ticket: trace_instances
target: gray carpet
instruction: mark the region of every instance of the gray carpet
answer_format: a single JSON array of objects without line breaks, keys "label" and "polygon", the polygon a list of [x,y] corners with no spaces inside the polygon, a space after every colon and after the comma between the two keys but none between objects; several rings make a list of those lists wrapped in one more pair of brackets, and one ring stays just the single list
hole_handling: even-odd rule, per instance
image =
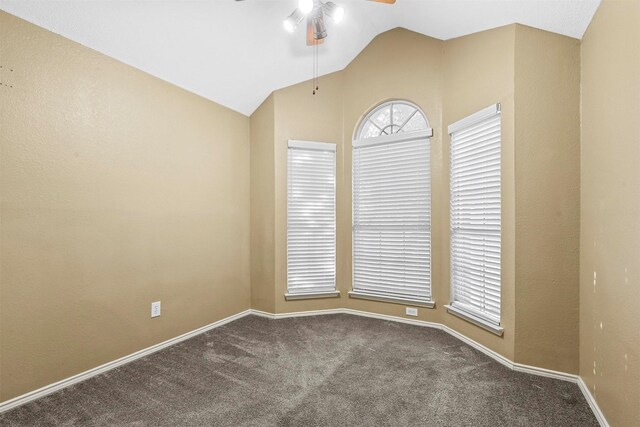
[{"label": "gray carpet", "polygon": [[1,426],[83,425],[92,426],[359,426],[598,426],[597,422],[577,386],[571,383],[514,372],[439,330],[349,315],[326,315],[313,317],[272,320],[254,316],[246,317],[149,356],[0,415]]}]

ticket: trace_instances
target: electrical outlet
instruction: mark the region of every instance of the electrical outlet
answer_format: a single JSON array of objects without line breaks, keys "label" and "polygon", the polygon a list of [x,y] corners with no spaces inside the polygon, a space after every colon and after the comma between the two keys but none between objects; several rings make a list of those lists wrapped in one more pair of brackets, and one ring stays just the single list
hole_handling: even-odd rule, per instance
[{"label": "electrical outlet", "polygon": [[155,302],[152,302],[151,305],[151,317],[157,317],[161,315],[161,302],[159,301]]},{"label": "electrical outlet", "polygon": [[406,315],[413,316],[418,316],[418,309],[416,308],[410,307],[406,307]]}]

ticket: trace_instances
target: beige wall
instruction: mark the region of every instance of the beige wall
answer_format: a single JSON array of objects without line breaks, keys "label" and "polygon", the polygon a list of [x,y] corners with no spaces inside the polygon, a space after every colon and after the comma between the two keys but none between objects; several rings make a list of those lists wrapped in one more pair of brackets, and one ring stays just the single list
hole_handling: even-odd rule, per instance
[{"label": "beige wall", "polygon": [[[515,270],[514,265],[515,237],[514,128],[514,67],[515,25],[495,29],[447,41],[444,48],[444,83],[443,134],[447,126],[487,106],[500,102],[502,110],[502,171],[502,235],[501,320],[505,335],[499,337],[452,315],[445,314],[445,324],[510,359],[514,360],[515,294]],[[443,297],[437,301],[441,304],[450,303],[449,280],[449,235],[448,231],[449,199],[449,168],[443,167],[442,209],[447,231],[442,237],[443,254],[441,263],[444,275]],[[449,165],[449,138],[444,137],[443,164]]]},{"label": "beige wall", "polygon": [[515,310],[515,362],[572,373],[578,373],[579,291],[579,213],[580,73],[580,40],[519,25],[516,29],[515,62],[515,170],[516,223],[515,278],[516,287]]},{"label": "beige wall", "polygon": [[640,1],[604,1],[601,5],[585,35],[581,49],[582,76],[581,182],[580,342],[580,374],[612,426],[640,426],[640,24]]},{"label": "beige wall", "polygon": [[[0,249],[1,287],[0,402],[25,393],[249,308],[249,119],[49,32],[0,11],[0,54],[1,76],[0,97],[1,211]],[[150,302],[162,300],[162,317],[150,319]]]},{"label": "beige wall", "polygon": [[251,116],[250,137],[251,160],[250,165],[251,195],[251,308],[271,313],[275,311],[275,257],[274,253],[275,245],[275,205],[274,201],[275,193],[274,187],[275,183],[274,147],[274,96],[270,95]]}]

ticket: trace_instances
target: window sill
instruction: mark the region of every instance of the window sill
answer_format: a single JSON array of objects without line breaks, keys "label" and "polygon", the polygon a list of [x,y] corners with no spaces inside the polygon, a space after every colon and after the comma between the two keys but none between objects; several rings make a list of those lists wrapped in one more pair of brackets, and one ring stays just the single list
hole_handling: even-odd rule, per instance
[{"label": "window sill", "polygon": [[285,300],[289,301],[294,300],[314,299],[331,298],[336,298],[340,297],[340,291],[332,291],[328,292],[321,292],[299,293],[292,294],[287,292],[285,295]]},{"label": "window sill", "polygon": [[448,313],[454,315],[478,326],[498,336],[502,336],[504,332],[504,328],[501,327],[474,315],[450,305],[444,305]]},{"label": "window sill", "polygon": [[412,299],[396,297],[390,297],[353,291],[349,291],[349,298],[371,300],[376,301],[415,306],[429,308],[435,308],[435,302],[431,301],[424,301]]}]

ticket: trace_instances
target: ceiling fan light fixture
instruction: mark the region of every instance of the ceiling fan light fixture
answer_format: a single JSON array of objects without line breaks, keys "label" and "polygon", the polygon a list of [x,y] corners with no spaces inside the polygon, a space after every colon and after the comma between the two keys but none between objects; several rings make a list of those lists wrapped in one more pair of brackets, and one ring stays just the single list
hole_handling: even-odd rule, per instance
[{"label": "ceiling fan light fixture", "polygon": [[299,0],[298,3],[298,8],[301,12],[302,14],[306,15],[312,11],[314,7],[314,0]]},{"label": "ceiling fan light fixture", "polygon": [[323,8],[325,13],[330,17],[337,23],[341,22],[344,16],[344,8],[330,1],[323,4]]},{"label": "ceiling fan light fixture", "polygon": [[304,14],[297,7],[288,17],[284,19],[283,24],[284,28],[289,32],[294,32],[297,27],[304,17]]},{"label": "ceiling fan light fixture", "polygon": [[314,39],[318,40],[323,39],[327,37],[327,32],[325,23],[324,18],[322,13],[318,13],[312,20],[313,34]]}]

